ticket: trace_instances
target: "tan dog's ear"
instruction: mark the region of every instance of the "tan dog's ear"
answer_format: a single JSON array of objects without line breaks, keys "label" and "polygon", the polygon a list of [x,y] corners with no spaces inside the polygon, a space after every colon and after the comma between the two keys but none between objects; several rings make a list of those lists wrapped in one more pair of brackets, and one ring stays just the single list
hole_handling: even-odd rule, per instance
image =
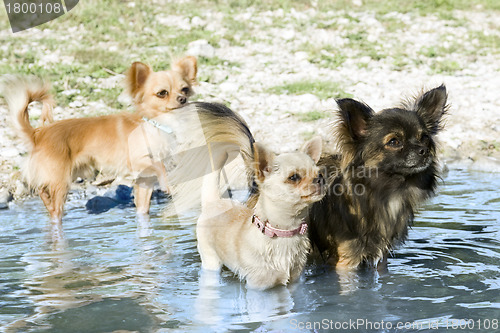
[{"label": "tan dog's ear", "polygon": [[307,142],[302,148],[301,151],[306,154],[310,156],[316,164],[319,160],[321,155],[322,149],[322,138],[319,136],[317,136]]},{"label": "tan dog's ear", "polygon": [[149,66],[143,63],[139,62],[134,62],[130,68],[125,74],[126,78],[126,86],[127,90],[131,97],[135,98],[143,86],[146,81],[152,70]]},{"label": "tan dog's ear", "polygon": [[267,149],[262,145],[258,143],[254,143],[253,147],[254,149],[254,169],[256,177],[258,181],[263,182],[265,178],[267,173],[271,172],[272,165],[275,155],[275,154]]},{"label": "tan dog's ear", "polygon": [[180,73],[184,76],[183,77],[188,79],[191,83],[192,84],[197,84],[196,75],[197,77],[197,61],[196,57],[192,56],[187,56],[179,60],[172,65],[172,69]]}]

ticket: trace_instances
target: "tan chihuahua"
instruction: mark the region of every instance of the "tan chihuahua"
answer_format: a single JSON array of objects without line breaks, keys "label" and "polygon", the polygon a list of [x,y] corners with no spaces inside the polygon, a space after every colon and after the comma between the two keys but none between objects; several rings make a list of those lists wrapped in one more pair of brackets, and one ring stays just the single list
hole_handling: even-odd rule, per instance
[{"label": "tan chihuahua", "polygon": [[323,197],[325,182],[316,163],[320,158],[322,142],[319,137],[307,143],[301,152],[276,155],[259,144],[254,144],[254,167],[255,179],[259,193],[254,210],[229,199],[221,199],[218,192],[218,186],[220,169],[224,164],[224,156],[212,158],[215,171],[204,179],[202,191],[202,212],[197,223],[197,232],[198,248],[202,261],[202,268],[209,270],[220,270],[224,264],[246,282],[250,288],[265,289],[280,285],[286,285],[299,277],[305,265],[310,246],[307,234],[307,225],[304,220],[308,214],[308,207]]},{"label": "tan chihuahua", "polygon": [[[138,110],[134,113],[125,112],[104,116],[61,120],[51,123],[53,100],[49,92],[49,85],[35,77],[8,77],[3,83],[3,92],[11,113],[14,125],[19,135],[27,144],[30,150],[29,157],[24,169],[24,175],[30,187],[37,189],[50,215],[52,221],[61,223],[64,203],[72,181],[81,171],[91,168],[105,169],[118,174],[128,171],[138,174],[143,170],[152,169],[159,180],[162,187],[166,189],[166,178],[163,164],[148,157],[149,151],[147,146],[130,144],[129,136],[137,128],[151,117],[170,111],[183,105],[192,94],[191,85],[196,82],[196,58],[188,57],[175,62],[171,71],[153,72],[148,66],[141,63],[134,63],[127,73],[127,88],[134,98]],[[135,199],[138,213],[148,214],[152,185],[148,183],[149,188],[136,186]],[[28,105],[35,101],[43,102],[42,119],[50,123],[34,129],[29,121]],[[133,156],[143,157],[132,161],[129,151],[133,151]]]},{"label": "tan chihuahua", "polygon": [[153,118],[171,110],[179,107],[186,103],[190,97],[194,94],[192,86],[197,84],[197,61],[195,57],[191,56],[190,55],[173,62],[171,70],[165,71],[154,72],[149,65],[139,62],[134,62],[129,70],[125,73],[126,77],[126,89],[128,93],[132,98],[138,113],[149,118]]}]

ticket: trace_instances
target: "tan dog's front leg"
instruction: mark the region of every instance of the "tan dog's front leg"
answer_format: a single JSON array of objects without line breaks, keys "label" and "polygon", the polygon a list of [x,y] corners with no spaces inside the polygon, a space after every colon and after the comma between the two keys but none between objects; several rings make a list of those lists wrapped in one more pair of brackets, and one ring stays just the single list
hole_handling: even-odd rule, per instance
[{"label": "tan dog's front leg", "polygon": [[153,190],[153,187],[150,187],[143,185],[136,184],[134,187],[134,202],[136,207],[136,211],[138,215],[148,215],[150,206],[151,198]]},{"label": "tan dog's front leg", "polygon": [[52,223],[62,224],[63,209],[67,194],[68,190],[66,186],[62,185],[52,185],[45,187],[41,188],[39,192],[40,197],[49,213]]},{"label": "tan dog's front leg", "polygon": [[170,188],[168,186],[167,171],[164,164],[161,162],[155,162],[153,165],[161,190],[167,193],[167,194],[171,194]]}]

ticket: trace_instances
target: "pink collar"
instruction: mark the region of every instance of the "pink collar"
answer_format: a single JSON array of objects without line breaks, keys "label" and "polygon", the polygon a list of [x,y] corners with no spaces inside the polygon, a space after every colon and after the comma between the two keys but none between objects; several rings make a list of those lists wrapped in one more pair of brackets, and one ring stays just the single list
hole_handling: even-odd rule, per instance
[{"label": "pink collar", "polygon": [[291,230],[285,230],[272,227],[268,221],[264,223],[260,220],[258,216],[254,214],[252,217],[252,223],[256,225],[259,230],[264,234],[271,238],[275,237],[291,237],[297,234],[304,235],[307,230],[308,226],[306,222],[303,222],[298,228]]}]

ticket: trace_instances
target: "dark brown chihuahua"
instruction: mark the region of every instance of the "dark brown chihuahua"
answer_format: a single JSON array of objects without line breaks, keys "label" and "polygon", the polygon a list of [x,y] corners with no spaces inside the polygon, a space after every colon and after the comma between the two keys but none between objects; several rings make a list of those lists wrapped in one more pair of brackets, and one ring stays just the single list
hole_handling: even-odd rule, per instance
[{"label": "dark brown chihuahua", "polygon": [[442,127],[441,120],[447,109],[447,94],[445,86],[442,85],[423,94],[414,100],[403,103],[402,107],[386,109],[376,113],[367,105],[352,99],[337,99],[339,120],[335,132],[338,142],[340,155],[323,156],[319,163],[329,171],[329,191],[322,201],[315,203],[310,211],[310,238],[323,257],[331,264],[339,268],[353,269],[364,263],[375,266],[395,247],[407,238],[408,228],[412,223],[418,206],[434,194],[437,184],[439,171],[437,166],[435,136]]}]

